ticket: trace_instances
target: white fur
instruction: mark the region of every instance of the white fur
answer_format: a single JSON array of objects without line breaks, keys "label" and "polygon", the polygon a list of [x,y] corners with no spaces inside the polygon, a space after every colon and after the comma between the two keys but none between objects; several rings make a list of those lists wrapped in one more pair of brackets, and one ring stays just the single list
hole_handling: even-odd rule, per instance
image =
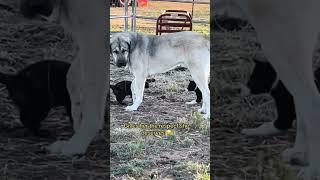
[{"label": "white fur", "polygon": [[248,136],[262,136],[278,134],[284,132],[280,130],[276,128],[275,129],[273,122],[267,122],[269,123],[265,123],[260,126],[256,128],[248,129],[244,129],[240,132]]},{"label": "white fur", "polygon": [[[103,126],[104,120],[105,102],[106,98],[107,70],[107,62],[105,30],[106,26],[106,14],[105,9],[106,5],[104,1],[94,1],[80,0],[76,2],[69,0],[60,0],[67,4],[69,17],[68,19],[60,14],[59,21],[67,31],[71,32],[76,42],[79,46],[79,51],[78,56],[72,64],[67,76],[67,87],[71,96],[72,104],[72,114],[74,121],[74,126],[75,134],[67,141],[58,141],[50,145],[48,148],[52,153],[61,153],[64,155],[80,154],[85,153],[87,148],[92,140]],[[57,11],[52,15],[57,17]]]},{"label": "white fur", "polygon": [[196,100],[193,100],[189,102],[186,102],[186,104],[191,105],[197,104]]},{"label": "white fur", "polygon": [[125,111],[135,111],[140,105],[142,103],[143,97],[144,86],[147,76],[159,73],[163,73],[180,65],[189,69],[193,79],[202,93],[203,97],[203,103],[202,108],[198,110],[206,115],[203,116],[208,119],[210,116],[210,92],[208,87],[210,68],[210,48],[209,41],[197,33],[184,31],[186,32],[173,33],[160,36],[156,36],[157,40],[157,47],[152,57],[148,52],[148,48],[149,37],[141,34],[143,39],[136,42],[134,38],[137,34],[133,33],[117,33],[113,35],[110,42],[114,42],[115,39],[120,38],[124,41],[134,44],[135,43],[142,43],[136,46],[136,48],[131,52],[129,68],[134,76],[131,87],[133,100],[133,104],[126,107]]}]

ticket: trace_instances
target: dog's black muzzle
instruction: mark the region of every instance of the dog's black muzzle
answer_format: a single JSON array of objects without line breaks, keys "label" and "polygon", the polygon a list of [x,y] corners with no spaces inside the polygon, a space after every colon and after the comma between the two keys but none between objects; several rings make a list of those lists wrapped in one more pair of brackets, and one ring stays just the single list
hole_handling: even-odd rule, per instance
[{"label": "dog's black muzzle", "polygon": [[127,63],[126,59],[122,56],[121,56],[117,59],[116,64],[116,66],[119,67],[123,67],[127,65]]},{"label": "dog's black muzzle", "polygon": [[126,63],[124,62],[118,62],[116,63],[117,67],[122,67],[126,66]]},{"label": "dog's black muzzle", "polygon": [[52,14],[54,6],[54,4],[53,0],[21,0],[20,6],[20,10],[24,17],[29,18],[33,18],[39,15],[48,16],[49,16]]}]

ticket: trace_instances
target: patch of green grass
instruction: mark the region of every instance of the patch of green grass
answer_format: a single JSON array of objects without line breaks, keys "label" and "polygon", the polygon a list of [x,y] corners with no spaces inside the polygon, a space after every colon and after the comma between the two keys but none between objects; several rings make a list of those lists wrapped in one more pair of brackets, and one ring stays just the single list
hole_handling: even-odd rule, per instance
[{"label": "patch of green grass", "polygon": [[111,139],[111,143],[126,142],[132,141],[140,138],[140,130],[136,129],[118,128],[116,128],[112,130],[111,131],[110,135]]},{"label": "patch of green grass", "polygon": [[210,130],[210,121],[205,119],[202,114],[196,111],[195,111],[191,113],[191,128],[200,130],[201,134],[206,135],[208,135]]},{"label": "patch of green grass", "polygon": [[146,167],[150,166],[151,162],[146,160],[132,159],[134,160],[131,160],[127,163],[126,164],[122,164],[118,167],[114,168],[111,170],[111,174],[115,176],[120,175],[127,174],[131,176],[137,177],[142,176],[143,172],[144,171]]},{"label": "patch of green grass", "polygon": [[177,83],[173,82],[169,82],[171,83],[168,83],[166,90],[166,91],[171,92],[178,92],[179,87],[178,87]]},{"label": "patch of green grass", "polygon": [[195,178],[193,179],[198,180],[210,180],[210,166],[205,164],[197,163],[190,161],[186,164],[187,169],[193,173]]},{"label": "patch of green grass", "polygon": [[185,137],[182,141],[182,145],[183,147],[188,148],[192,146],[193,144],[194,146],[194,140],[187,137]]},{"label": "patch of green grass", "polygon": [[143,150],[146,146],[144,142],[143,141],[139,141],[135,142],[136,141],[130,141],[132,142],[124,143],[112,143],[110,148],[111,154],[115,155],[117,157],[122,160],[127,160],[132,159],[136,157],[140,154],[141,154]]}]

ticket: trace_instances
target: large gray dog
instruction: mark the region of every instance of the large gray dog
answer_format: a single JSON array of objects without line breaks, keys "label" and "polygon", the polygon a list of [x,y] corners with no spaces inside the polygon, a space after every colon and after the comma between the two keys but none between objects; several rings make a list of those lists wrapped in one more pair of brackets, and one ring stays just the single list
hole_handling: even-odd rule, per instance
[{"label": "large gray dog", "polygon": [[142,101],[145,81],[147,76],[159,73],[164,73],[178,66],[187,67],[191,73],[193,79],[203,94],[203,104],[199,112],[204,113],[205,118],[210,118],[210,92],[208,86],[210,71],[210,42],[198,33],[185,31],[185,32],[172,33],[160,36],[139,34],[137,33],[116,33],[111,36],[110,44],[113,57],[115,64],[119,67],[128,66],[135,77],[131,86],[133,101],[133,105],[125,107],[127,111],[135,111],[140,105]]}]

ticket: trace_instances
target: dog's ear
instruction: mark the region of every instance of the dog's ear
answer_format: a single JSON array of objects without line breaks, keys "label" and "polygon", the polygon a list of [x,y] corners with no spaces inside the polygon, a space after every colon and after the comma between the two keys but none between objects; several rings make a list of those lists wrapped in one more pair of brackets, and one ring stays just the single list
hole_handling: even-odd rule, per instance
[{"label": "dog's ear", "polygon": [[137,42],[137,38],[138,34],[136,34],[130,33],[129,35],[128,33],[127,42],[129,46],[130,53],[132,53],[136,47]]},{"label": "dog's ear", "polygon": [[115,35],[111,35],[110,33],[110,48],[111,50],[111,46],[115,41],[117,39]]}]

